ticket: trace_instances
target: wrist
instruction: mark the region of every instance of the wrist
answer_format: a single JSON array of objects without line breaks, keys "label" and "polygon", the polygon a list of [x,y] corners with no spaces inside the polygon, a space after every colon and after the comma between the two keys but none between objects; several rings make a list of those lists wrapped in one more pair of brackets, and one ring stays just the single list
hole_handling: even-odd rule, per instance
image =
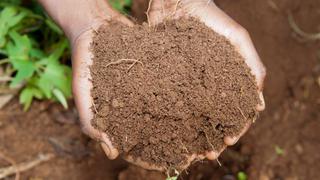
[{"label": "wrist", "polygon": [[100,23],[106,19],[110,19],[114,14],[114,12],[109,5],[105,0],[67,0],[69,1],[61,0],[38,0],[57,24],[61,27],[70,41],[70,42],[74,42],[74,41],[79,35]]}]

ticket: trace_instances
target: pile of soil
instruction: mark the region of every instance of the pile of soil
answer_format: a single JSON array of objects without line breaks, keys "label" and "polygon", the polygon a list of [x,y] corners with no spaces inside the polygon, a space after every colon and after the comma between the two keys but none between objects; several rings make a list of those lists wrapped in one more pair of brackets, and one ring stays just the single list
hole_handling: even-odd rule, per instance
[{"label": "pile of soil", "polygon": [[[297,0],[264,1],[240,0],[216,0],[217,5],[248,30],[259,53],[268,70],[265,86],[266,109],[259,118],[237,144],[225,150],[219,158],[222,167],[215,161],[205,161],[192,165],[188,171],[179,177],[183,180],[214,180],[218,179],[229,180],[235,180],[239,171],[246,172],[248,179],[271,180],[292,180],[317,179],[320,175],[320,157],[318,152],[320,148],[319,124],[320,114],[320,95],[317,80],[320,75],[320,65],[317,53],[320,48],[320,41],[301,42],[293,36],[292,30],[289,26],[286,12],[291,11],[298,25],[307,32],[318,32],[320,14],[316,12],[320,9],[320,1],[316,0],[305,1]],[[149,171],[130,165],[119,158],[115,160],[108,160],[98,144],[81,133],[79,124],[61,123],[66,120],[57,120],[62,115],[56,114],[63,112],[59,104],[47,107],[47,102],[34,103],[26,114],[23,110],[17,98],[0,111],[0,152],[18,163],[32,160],[40,153],[55,153],[57,157],[32,169],[21,173],[21,179],[47,179],[90,180],[94,179],[113,180],[122,179],[139,180],[144,179],[161,180],[165,179],[161,173]],[[72,146],[74,148],[56,148],[48,140],[53,138]],[[140,12],[142,7],[148,7],[148,0],[133,0],[133,4],[141,1],[132,12]],[[0,158],[0,168],[6,167],[11,164]],[[278,155],[275,150],[276,145],[285,151],[282,155]],[[90,153],[85,156],[81,155],[83,147]],[[67,113],[73,114],[71,105]],[[10,176],[7,180],[14,180],[15,176]],[[64,118],[68,120],[72,119],[69,115]],[[61,150],[69,152],[61,155]]]},{"label": "pile of soil", "polygon": [[128,27],[120,23],[112,22],[100,28],[95,35],[91,48],[94,56],[91,70],[93,86],[92,93],[94,100],[94,110],[95,114],[92,124],[98,129],[107,133],[115,147],[123,154],[160,166],[179,168],[187,162],[187,156],[194,154],[202,154],[208,151],[219,151],[224,147],[224,136],[235,136],[239,134],[246,124],[255,119],[257,115],[256,106],[259,102],[255,80],[244,60],[227,39],[219,35],[195,19],[182,19],[175,21],[169,21],[151,28],[147,24]]}]

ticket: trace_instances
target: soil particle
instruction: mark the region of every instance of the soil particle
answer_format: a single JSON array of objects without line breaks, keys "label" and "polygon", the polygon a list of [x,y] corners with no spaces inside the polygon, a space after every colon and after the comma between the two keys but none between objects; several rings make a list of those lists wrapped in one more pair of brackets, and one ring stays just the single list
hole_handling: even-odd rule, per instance
[{"label": "soil particle", "polygon": [[186,163],[186,157],[192,154],[200,154],[211,150],[218,151],[224,146],[223,137],[228,136],[237,136],[246,124],[257,116],[256,106],[259,102],[255,80],[244,60],[227,39],[219,35],[201,23],[193,19],[181,19],[177,21],[170,21],[151,28],[146,24],[130,27],[113,22],[101,27],[96,34],[91,46],[94,56],[91,70],[93,86],[92,93],[97,112],[91,123],[100,130],[104,131],[110,136],[115,147],[123,154],[139,157],[143,160],[156,165],[168,167],[179,167]]}]

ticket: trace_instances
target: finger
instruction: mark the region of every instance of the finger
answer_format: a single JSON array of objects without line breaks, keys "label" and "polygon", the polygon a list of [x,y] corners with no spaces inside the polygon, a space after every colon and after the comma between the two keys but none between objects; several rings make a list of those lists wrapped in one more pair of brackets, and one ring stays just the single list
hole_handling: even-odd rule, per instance
[{"label": "finger", "polygon": [[137,165],[145,169],[150,170],[165,171],[165,168],[163,167],[157,166],[146,162],[142,160],[141,159],[140,157],[136,157],[134,158],[131,156],[125,156],[124,159],[129,162],[133,164]]},{"label": "finger", "polygon": [[[186,3],[189,1],[186,1],[183,7],[185,12],[189,13],[189,16],[196,17],[205,24],[219,34],[224,36],[230,40],[231,44],[235,46],[237,51],[242,55],[246,63],[249,67],[253,75],[255,75],[259,91],[262,91],[263,87],[263,83],[266,74],[266,70],[260,59],[257,52],[247,31],[226,14],[220,9],[211,1],[200,1],[196,3]],[[263,110],[262,106],[259,108]],[[260,104],[264,106],[264,103]]]},{"label": "finger", "polygon": [[227,145],[223,145],[223,147],[218,151],[210,151],[205,154],[206,158],[210,160],[214,160],[218,158],[222,152],[226,149]]},{"label": "finger", "polygon": [[[97,12],[100,13],[98,18],[96,19],[109,20],[107,21],[114,20],[115,20],[123,23],[129,26],[131,26],[134,24],[131,21],[122,14],[119,12],[113,9],[111,5],[109,3],[105,3],[105,1],[97,1],[96,4],[97,2],[96,8],[98,8]],[[102,22],[102,24],[104,23],[106,22]],[[103,18],[100,18],[101,17]],[[100,23],[101,25],[101,22]]]},{"label": "finger", "polygon": [[235,137],[228,136],[224,137],[224,142],[227,146],[231,146],[237,143],[241,136],[242,136],[246,133],[250,126],[251,126],[252,122],[250,121],[251,122],[247,123],[238,136],[233,136]]},{"label": "finger", "polygon": [[91,137],[96,139],[100,139],[100,133],[92,127],[90,121],[93,117],[93,113],[91,109],[92,103],[93,105],[93,100],[90,93],[92,87],[92,83],[88,80],[92,78],[91,77],[89,68],[92,63],[91,57],[91,53],[89,52],[89,48],[92,37],[92,33],[89,31],[85,33],[80,37],[77,41],[73,48],[72,58],[73,60],[72,67],[73,65],[73,86],[72,84],[73,93],[80,118],[81,124],[83,131]]},{"label": "finger", "polygon": [[75,98],[75,102],[79,113],[81,125],[83,132],[92,138],[96,140],[101,142],[103,148],[110,159],[115,159],[118,155],[118,151],[112,146],[111,142],[105,133],[102,133],[96,129],[91,125],[91,120],[94,116],[91,108],[93,103],[94,103],[90,93],[91,92],[92,84],[89,79],[91,79],[90,70],[89,68],[92,63],[92,56],[89,50],[90,43],[93,35],[91,31],[88,31],[81,36],[77,41],[73,49],[73,93]]},{"label": "finger", "polygon": [[102,141],[101,145],[109,159],[114,159],[118,157],[119,155],[119,153],[117,149],[113,147],[111,140],[110,142],[110,138],[106,135],[108,134],[102,133],[101,137],[102,135],[101,141]]},{"label": "finger", "polygon": [[258,103],[257,108],[256,106],[257,111],[263,111],[265,108],[265,102],[264,97],[262,91],[259,91],[258,93],[260,101],[260,103]]},{"label": "finger", "polygon": [[179,8],[179,4],[181,0],[156,0],[150,0],[148,9],[146,13],[147,15],[149,25],[153,26],[162,22],[165,20],[170,19],[176,19],[180,17],[186,13],[183,13],[182,9]]}]

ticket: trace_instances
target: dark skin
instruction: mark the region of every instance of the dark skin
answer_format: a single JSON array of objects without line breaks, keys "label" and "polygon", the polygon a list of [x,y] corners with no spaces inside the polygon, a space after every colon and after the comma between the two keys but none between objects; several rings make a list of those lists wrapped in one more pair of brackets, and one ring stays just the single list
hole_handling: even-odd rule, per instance
[{"label": "dark skin", "polygon": [[[93,32],[99,28],[101,24],[106,24],[108,20],[116,20],[132,27],[133,23],[110,7],[106,0],[39,0],[49,14],[62,28],[70,41],[72,46],[73,82],[73,92],[77,108],[80,116],[83,132],[100,142],[101,145],[106,154],[110,159],[114,159],[119,155],[118,151],[112,144],[106,133],[100,132],[92,127],[90,121],[93,117],[93,113],[91,109],[93,102],[90,92],[92,85],[89,79],[91,78],[89,67],[92,63],[92,55],[89,49],[93,36]],[[206,0],[153,0],[149,3],[148,16],[149,25],[155,25],[169,19],[177,19],[180,17],[194,17],[199,19],[216,32],[228,38],[238,51],[244,58],[252,73],[255,76],[258,87],[258,91],[261,101],[256,107],[258,111],[264,110],[265,106],[262,91],[266,71],[259,57],[247,31],[234,21],[214,4],[214,2]],[[251,124],[250,122],[237,137],[224,137],[225,146],[220,152],[210,151],[200,154],[193,154],[188,157],[188,162],[184,167],[186,169],[193,160],[207,158],[214,161],[226,147],[235,144],[238,140],[247,130]],[[123,157],[128,161],[138,165],[147,169],[162,170],[165,168],[150,164],[139,159],[134,160],[129,156]]]}]

